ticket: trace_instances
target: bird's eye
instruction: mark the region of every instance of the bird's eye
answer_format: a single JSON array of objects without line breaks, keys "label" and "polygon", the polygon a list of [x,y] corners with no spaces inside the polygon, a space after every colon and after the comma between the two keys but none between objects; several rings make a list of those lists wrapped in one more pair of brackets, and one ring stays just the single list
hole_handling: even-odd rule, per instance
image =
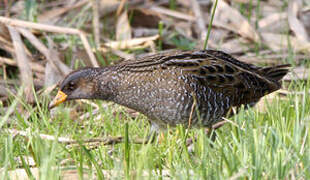
[{"label": "bird's eye", "polygon": [[67,87],[67,90],[72,91],[75,89],[76,84],[72,81],[70,82],[69,83]]}]

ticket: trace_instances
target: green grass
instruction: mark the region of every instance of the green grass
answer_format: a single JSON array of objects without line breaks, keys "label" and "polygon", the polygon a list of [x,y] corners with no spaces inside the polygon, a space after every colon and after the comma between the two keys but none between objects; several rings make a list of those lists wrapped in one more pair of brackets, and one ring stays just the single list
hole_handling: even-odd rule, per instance
[{"label": "green grass", "polygon": [[[171,179],[226,179],[230,178],[247,179],[310,179],[310,140],[308,136],[310,124],[310,100],[309,93],[302,95],[292,94],[283,99],[275,98],[272,103],[265,103],[268,107],[266,112],[261,112],[256,109],[243,110],[236,116],[229,119],[234,123],[228,123],[217,131],[217,138],[214,143],[207,137],[203,129],[191,129],[188,135],[182,126],[166,131],[162,142],[142,145],[130,143],[137,138],[145,138],[148,134],[150,128],[146,118],[142,115],[132,118],[120,107],[111,103],[105,109],[101,105],[106,102],[94,101],[100,106],[99,113],[102,117],[98,119],[96,115],[81,120],[72,114],[74,110],[79,108],[79,115],[94,111],[92,106],[84,104],[81,106],[74,102],[62,105],[51,112],[47,110],[48,98],[41,96],[37,97],[37,106],[33,107],[23,102],[21,95],[11,97],[8,110],[0,103],[0,179],[8,179],[9,174],[21,168],[30,179],[36,177],[33,168],[39,169],[40,179],[62,179],[63,173],[73,169],[80,178],[86,175],[91,178],[132,179],[165,179],[167,173]],[[126,142],[114,145],[100,145],[93,149],[82,141],[94,138],[106,138],[112,136],[124,136]],[[170,40],[178,49],[192,49],[196,44],[182,37],[174,36]],[[77,140],[77,144],[70,146],[64,143],[40,138],[40,133],[57,137],[65,137]],[[73,24],[80,28],[89,17],[83,14],[89,10],[84,7],[81,12],[69,22],[69,27]],[[305,92],[309,92],[310,82],[292,82],[289,86],[289,90]],[[77,39],[58,35],[59,41],[69,41],[72,47],[79,43]],[[188,151],[185,142],[187,136],[196,140],[193,145],[192,151]],[[7,131],[13,129],[26,131],[27,137],[12,134]],[[36,9],[28,9],[27,19],[36,19]],[[35,160],[35,168],[28,161],[27,156]],[[293,62],[293,55],[286,61]],[[108,55],[109,61],[115,56]],[[71,59],[72,54],[68,54],[67,59]],[[26,3],[34,3],[30,0]]]},{"label": "green grass", "polygon": [[[1,130],[0,141],[0,164],[2,177],[18,168],[23,168],[29,177],[33,176],[25,157],[32,157],[39,169],[41,179],[57,179],[62,177],[62,172],[68,170],[74,170],[81,176],[85,173],[92,177],[105,177],[107,172],[117,172],[112,175],[113,179],[134,178],[142,178],[147,173],[151,174],[150,179],[161,179],[161,173],[167,173],[174,179],[225,179],[236,176],[244,178],[257,179],[280,179],[293,177],[306,179],[310,178],[310,152],[308,135],[310,118],[310,99],[308,93],[304,95],[289,95],[285,100],[277,98],[271,104],[267,104],[267,112],[259,112],[256,108],[243,111],[231,119],[235,124],[229,123],[217,131],[218,138],[213,142],[206,136],[203,129],[193,129],[189,131],[189,137],[198,139],[194,144],[193,151],[189,153],[184,144],[184,128],[180,127],[170,129],[170,133],[166,132],[164,140],[160,143],[156,142],[152,144],[141,145],[133,144],[130,141],[138,137],[143,138],[149,133],[149,127],[144,116],[140,115],[135,119],[130,118],[119,106],[110,104],[107,109],[100,108],[101,119],[96,119],[96,115],[83,120],[74,120],[68,107],[77,108],[77,103],[71,103],[54,110],[55,117],[50,120],[50,113],[47,109],[47,100],[43,97],[39,97],[38,101],[44,104],[33,108],[26,104],[22,105],[31,114],[29,118],[25,120],[25,113],[15,112],[16,116],[11,116],[10,125],[5,124]],[[83,140],[94,138],[104,138],[110,136],[124,136],[129,138],[129,142],[113,145],[101,145],[94,149],[90,148]],[[58,137],[69,137],[79,141],[79,144],[70,147],[65,144],[40,138],[38,134],[46,134]],[[27,138],[19,136],[14,136],[6,131],[6,129],[27,130]],[[295,83],[293,89],[305,92],[309,91],[309,84]],[[81,113],[92,112],[93,108],[83,104],[84,108]],[[103,101],[95,101],[100,105]],[[3,112],[2,119],[7,112]],[[125,130],[128,123],[128,131]],[[17,159],[21,159],[20,163]]]}]

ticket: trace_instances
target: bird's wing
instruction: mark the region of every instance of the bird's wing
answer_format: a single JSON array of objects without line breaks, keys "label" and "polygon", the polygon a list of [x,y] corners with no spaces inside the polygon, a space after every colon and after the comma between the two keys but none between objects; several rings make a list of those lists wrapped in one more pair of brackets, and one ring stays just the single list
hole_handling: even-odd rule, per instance
[{"label": "bird's wing", "polygon": [[276,90],[280,88],[280,83],[271,80],[259,73],[261,68],[254,65],[245,63],[237,60],[229,55],[219,51],[197,51],[189,53],[173,56],[169,56],[162,65],[168,68],[174,67],[181,68],[184,73],[197,80],[197,83],[203,86],[207,86],[217,92],[220,92],[238,99],[239,103],[248,103]]}]

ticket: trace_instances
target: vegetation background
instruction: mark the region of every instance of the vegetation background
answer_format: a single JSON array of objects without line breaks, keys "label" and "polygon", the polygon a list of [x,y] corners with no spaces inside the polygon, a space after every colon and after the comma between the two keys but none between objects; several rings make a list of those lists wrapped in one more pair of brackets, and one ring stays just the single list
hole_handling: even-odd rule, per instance
[{"label": "vegetation background", "polygon": [[[0,178],[8,179],[145,179],[310,179],[310,140],[309,136],[310,118],[309,76],[310,44],[310,2],[305,0],[105,0],[0,0],[0,152]],[[128,59],[169,49],[203,49],[206,41],[208,48],[222,50],[245,62],[258,64],[262,66],[289,63],[293,65],[292,72],[284,78],[282,89],[262,99],[256,107],[241,112],[228,120],[225,126],[217,130],[217,139],[213,142],[207,137],[203,129],[194,129],[188,130],[181,126],[164,133],[163,141],[145,145],[133,143],[135,138],[145,138],[149,131],[147,120],[143,115],[112,103],[99,101],[77,101],[66,104],[49,111],[47,107],[48,103],[55,93],[56,84],[71,70],[86,66],[106,66],[114,63],[120,58]],[[196,140],[188,147],[187,137]]]}]

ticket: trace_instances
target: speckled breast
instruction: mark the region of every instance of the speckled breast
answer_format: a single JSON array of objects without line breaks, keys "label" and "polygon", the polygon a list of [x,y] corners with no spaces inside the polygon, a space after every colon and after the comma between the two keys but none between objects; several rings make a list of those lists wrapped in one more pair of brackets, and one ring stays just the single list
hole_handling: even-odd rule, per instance
[{"label": "speckled breast", "polygon": [[[218,92],[216,94],[212,89],[200,84],[199,80],[187,74],[184,74],[181,69],[173,68],[168,71],[162,71],[142,72],[136,73],[128,72],[118,73],[119,79],[122,79],[122,84],[118,91],[117,95],[113,101],[143,113],[149,118],[151,122],[162,128],[166,128],[167,125],[174,126],[181,124],[188,125],[191,120],[191,126],[198,127],[209,126],[220,120],[222,116],[224,116],[230,107],[230,98]],[[190,120],[190,115],[193,108],[192,117]]]}]

